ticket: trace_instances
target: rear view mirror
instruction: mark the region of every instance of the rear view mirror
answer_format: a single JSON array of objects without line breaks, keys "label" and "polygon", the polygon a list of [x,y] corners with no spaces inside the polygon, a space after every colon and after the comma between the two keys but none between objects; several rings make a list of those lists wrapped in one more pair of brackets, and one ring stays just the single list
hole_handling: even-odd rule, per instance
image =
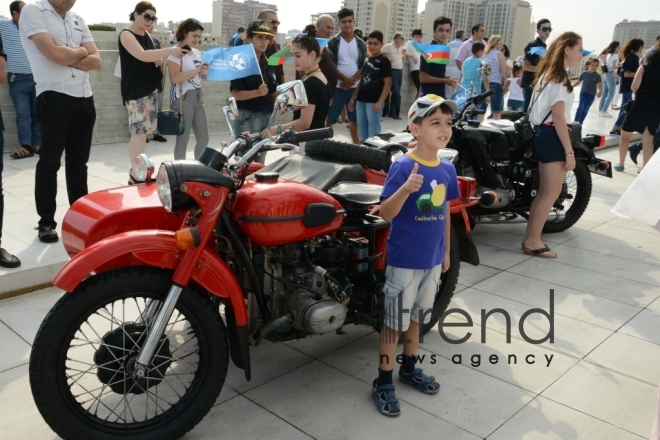
[{"label": "rear view mirror", "polygon": [[278,110],[283,111],[291,111],[304,108],[308,105],[308,101],[305,89],[302,81],[298,80],[294,80],[283,84],[277,87],[278,96],[275,105]]},{"label": "rear view mirror", "polygon": [[226,108],[227,116],[228,116],[231,121],[236,120],[239,116],[239,114],[236,101],[234,97],[231,97],[227,99],[226,106],[227,107],[223,108],[223,113],[224,112]]},{"label": "rear view mirror", "polygon": [[487,60],[482,60],[480,65],[480,69],[484,75],[489,76],[490,76],[492,72],[492,68],[491,63]]},{"label": "rear view mirror", "polygon": [[227,98],[226,105],[222,109],[223,114],[226,122],[232,139],[234,139],[235,133],[234,133],[232,121],[236,120],[239,116],[239,112],[238,110],[236,101],[234,97]]}]

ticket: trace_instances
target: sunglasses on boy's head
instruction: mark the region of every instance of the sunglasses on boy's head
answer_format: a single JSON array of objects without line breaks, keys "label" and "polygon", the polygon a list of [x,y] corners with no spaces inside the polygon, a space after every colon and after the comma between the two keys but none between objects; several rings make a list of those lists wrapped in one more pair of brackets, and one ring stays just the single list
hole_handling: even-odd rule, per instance
[{"label": "sunglasses on boy's head", "polygon": [[144,13],[139,15],[142,15],[145,21],[148,21],[157,22],[157,17],[155,16],[151,16],[151,15],[147,13]]},{"label": "sunglasses on boy's head", "polygon": [[550,27],[541,27],[540,31],[541,30],[543,32],[552,32],[553,29]]}]

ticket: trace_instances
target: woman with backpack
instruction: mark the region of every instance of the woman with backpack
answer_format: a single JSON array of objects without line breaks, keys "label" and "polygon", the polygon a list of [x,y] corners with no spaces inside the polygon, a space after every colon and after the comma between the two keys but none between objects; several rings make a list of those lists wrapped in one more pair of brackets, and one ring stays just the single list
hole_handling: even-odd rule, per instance
[{"label": "woman with backpack", "polygon": [[619,66],[619,58],[618,53],[620,46],[619,41],[613,41],[599,54],[599,60],[602,62],[601,69],[604,75],[603,82],[604,83],[602,96],[599,105],[599,116],[609,118],[613,117],[607,112],[607,110],[616,93],[616,73]]}]

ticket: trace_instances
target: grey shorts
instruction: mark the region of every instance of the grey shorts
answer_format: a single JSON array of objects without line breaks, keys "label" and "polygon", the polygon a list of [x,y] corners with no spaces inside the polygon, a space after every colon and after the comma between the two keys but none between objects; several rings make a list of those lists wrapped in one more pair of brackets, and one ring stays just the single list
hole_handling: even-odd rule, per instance
[{"label": "grey shorts", "polygon": [[386,282],[384,289],[385,325],[391,329],[403,332],[407,330],[411,320],[419,323],[422,316],[424,324],[430,322],[434,301],[440,281],[441,272],[441,265],[438,265],[429,270],[407,269],[390,266],[386,267]]}]

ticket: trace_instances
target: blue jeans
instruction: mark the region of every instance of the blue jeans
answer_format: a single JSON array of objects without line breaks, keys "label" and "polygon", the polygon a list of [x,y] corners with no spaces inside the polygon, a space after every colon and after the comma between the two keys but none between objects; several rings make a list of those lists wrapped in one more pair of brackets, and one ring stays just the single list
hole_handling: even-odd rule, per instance
[{"label": "blue jeans", "polygon": [[522,112],[523,110],[524,101],[517,100],[513,99],[509,99],[507,102],[507,110],[512,111]]},{"label": "blue jeans", "polygon": [[616,78],[614,73],[608,73],[604,75],[604,81],[603,92],[600,100],[599,107],[599,112],[605,112],[609,107],[616,93],[616,86],[615,82]]},{"label": "blue jeans", "polygon": [[[350,99],[355,91],[355,88],[347,90],[337,87],[334,92],[332,105],[329,108],[327,116],[327,122],[332,125],[336,123],[344,107],[346,107]],[[356,122],[356,116],[355,111],[351,112],[346,108],[346,114],[350,122]]]},{"label": "blue jeans", "polygon": [[398,70],[392,69],[392,81],[390,91],[391,93],[389,111],[389,117],[400,117],[401,101],[402,72],[401,68]]},{"label": "blue jeans", "polygon": [[585,93],[581,93],[579,97],[579,105],[575,117],[575,122],[583,123],[595,99],[595,95]]},{"label": "blue jeans", "polygon": [[19,74],[7,73],[7,82],[9,86],[9,93],[12,99],[16,113],[16,123],[17,127],[19,144],[30,148],[41,145],[41,134],[35,111],[36,93],[35,84],[32,74]]},{"label": "blue jeans", "polygon": [[[261,112],[254,112],[247,110],[239,110],[239,117],[235,121],[235,133],[237,136],[247,131],[251,134],[260,133],[268,127],[269,119],[270,121],[271,112],[259,111]],[[265,151],[255,156],[255,162],[264,163],[265,159]]]},{"label": "blue jeans", "polygon": [[501,113],[503,109],[503,97],[504,99],[502,84],[498,82],[490,82],[490,89],[494,91],[490,98],[491,100],[491,113]]},{"label": "blue jeans", "polygon": [[355,101],[355,108],[357,119],[358,137],[360,141],[364,141],[369,137],[377,135],[381,133],[381,126],[382,106],[380,112],[374,112],[373,109],[375,103],[368,103],[359,101]]},{"label": "blue jeans", "polygon": [[622,98],[621,104],[622,103],[621,109],[614,125],[617,127],[621,127],[625,118],[626,113],[623,109],[623,105],[628,102],[632,98],[633,94],[632,91],[621,92]]}]

